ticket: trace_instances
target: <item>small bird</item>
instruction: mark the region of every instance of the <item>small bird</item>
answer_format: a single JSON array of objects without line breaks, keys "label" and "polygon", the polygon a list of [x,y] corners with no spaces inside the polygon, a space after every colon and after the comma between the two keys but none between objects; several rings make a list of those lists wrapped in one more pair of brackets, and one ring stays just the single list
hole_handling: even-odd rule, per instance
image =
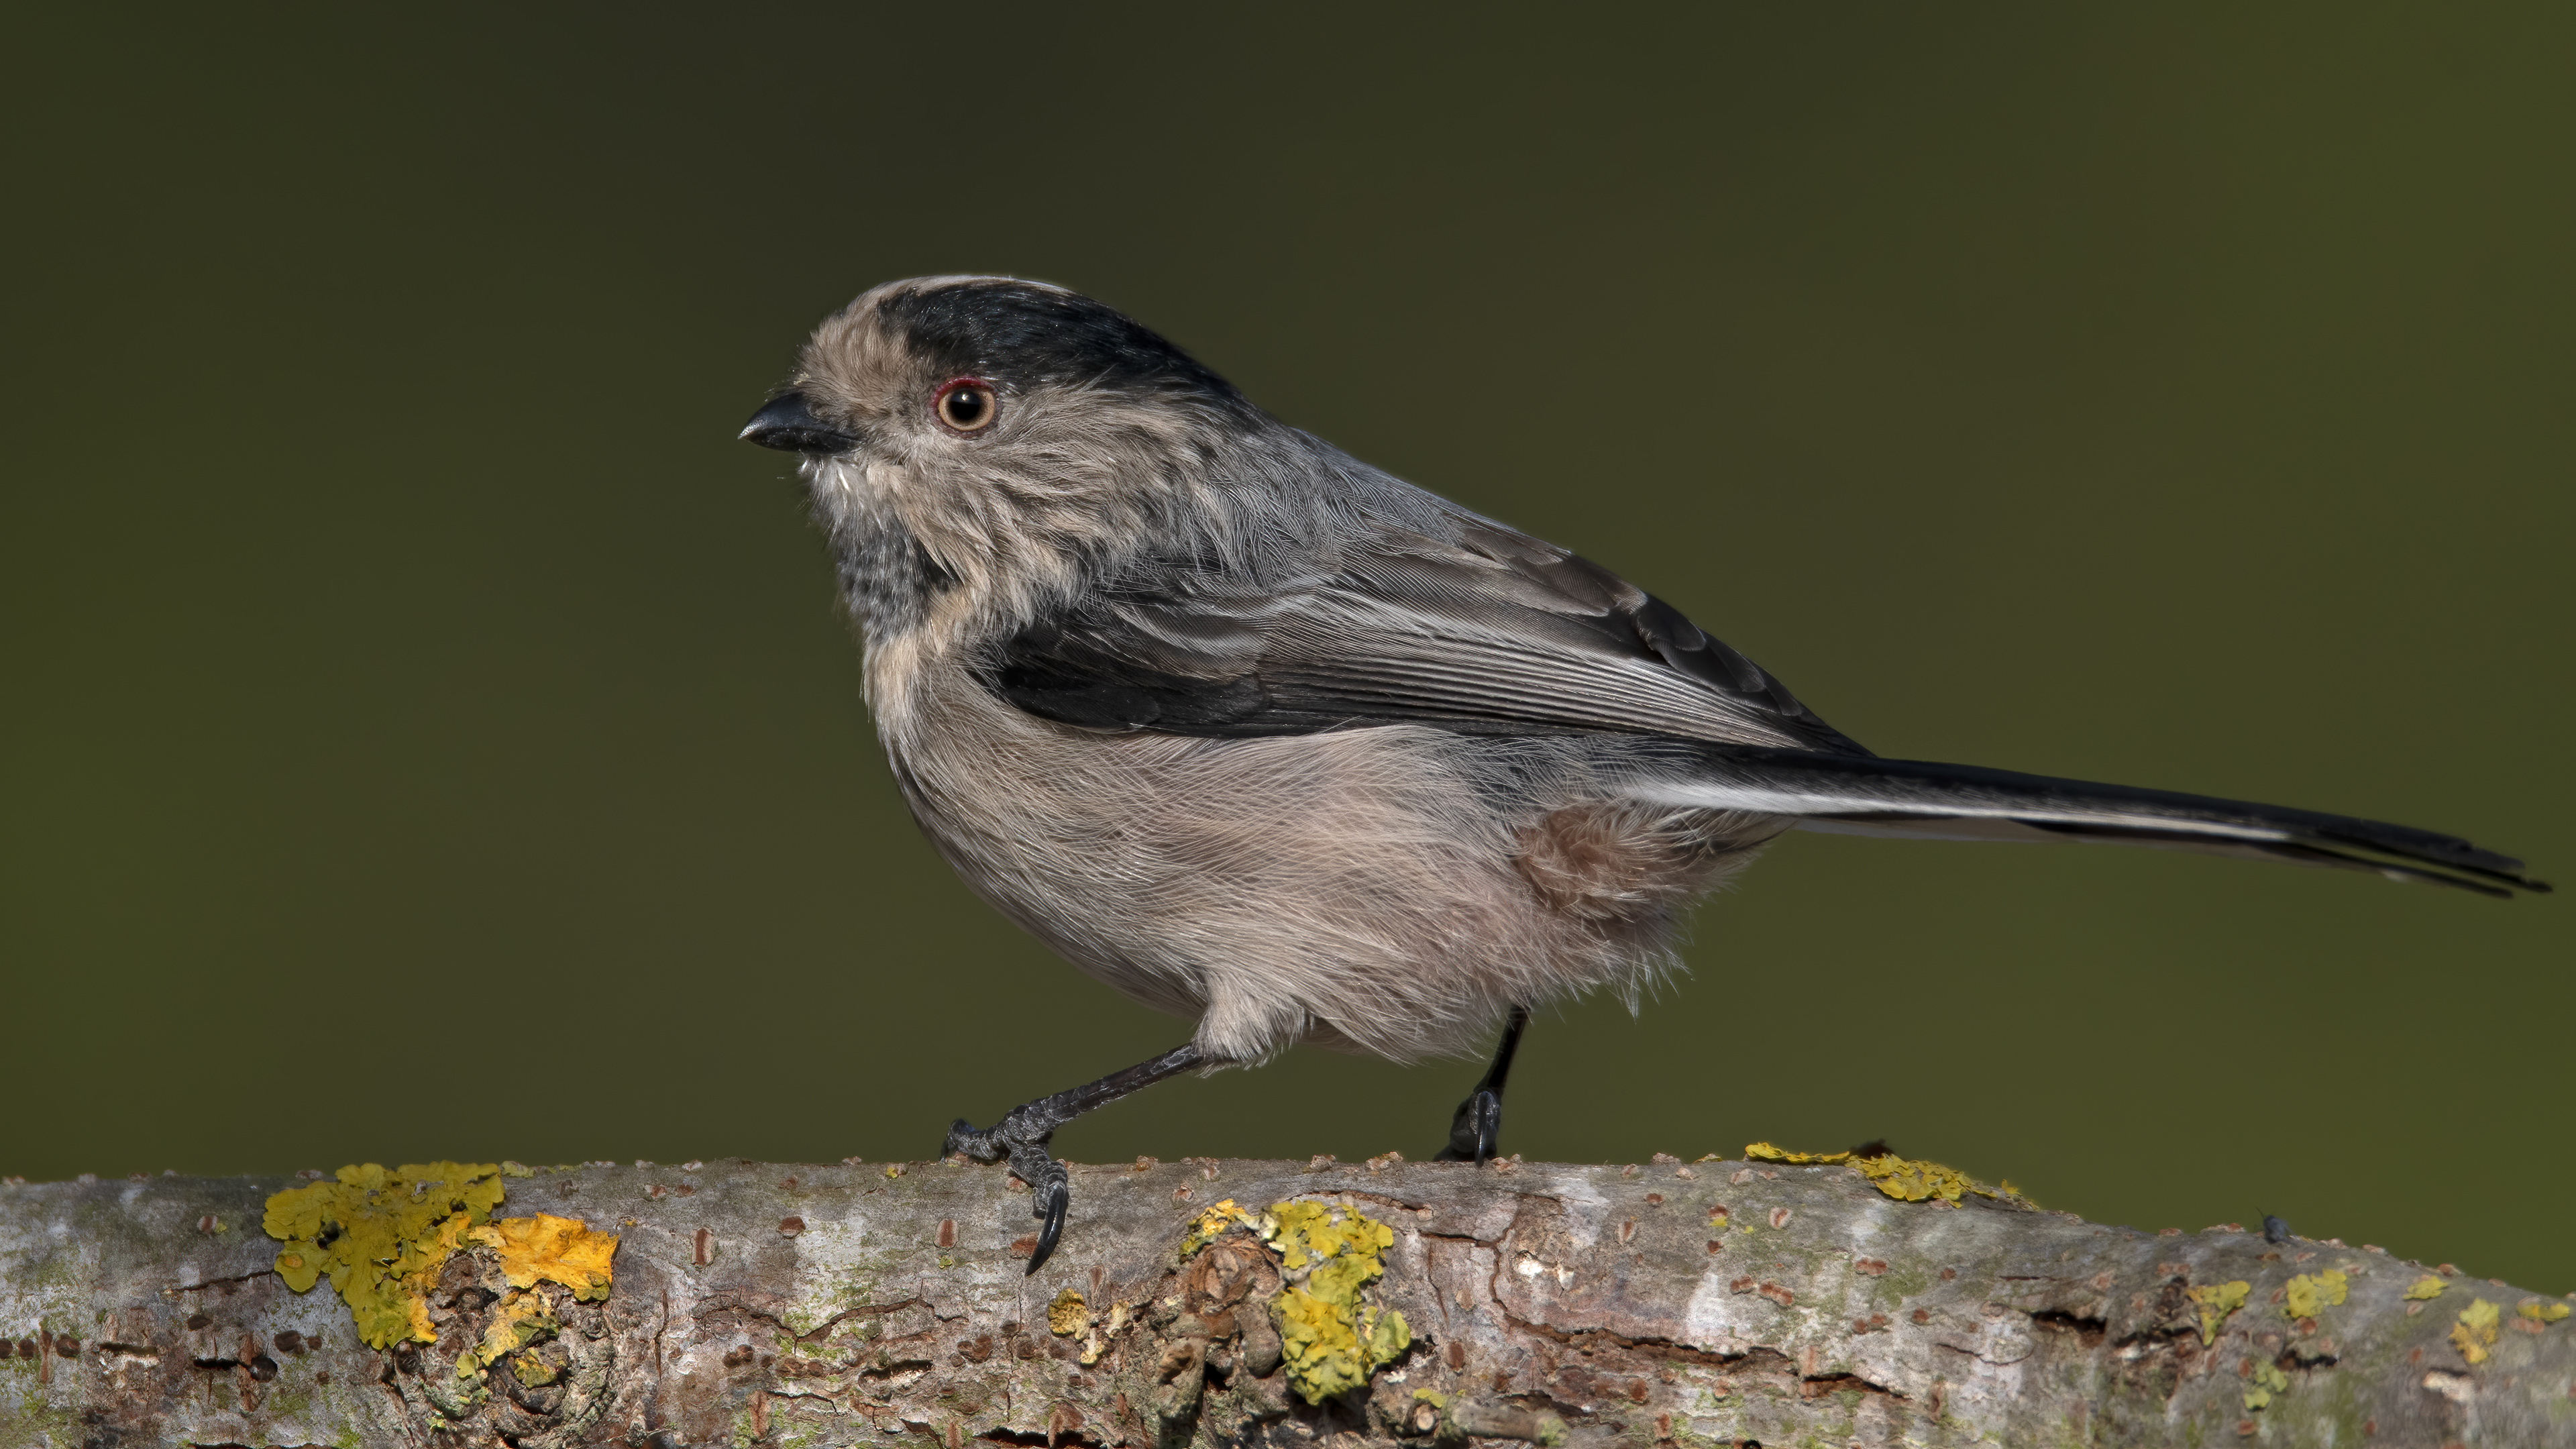
[{"label": "small bird", "polygon": [[1496,1153],[1506,1075],[1533,1005],[1599,988],[1634,995],[1674,965],[1673,939],[1688,907],[1790,828],[1931,839],[2108,841],[2362,869],[2494,895],[2546,890],[2514,860],[2429,831],[2279,807],[1875,755],[1825,722],[1755,664],[1609,570],[1391,476],[1268,414],[1179,348],[1104,304],[1052,285],[1001,277],[933,277],[880,285],[819,326],[786,389],[759,407],[740,437],[796,454],[864,644],[867,697],[901,791],[926,835],[975,891],[1081,969],[1147,1006],[1196,1021],[1192,1040],[1148,1062],[1014,1109],[989,1130],[955,1122],[942,1152],[1009,1164],[1033,1190],[1036,1272],[1063,1234],[1070,1189],[1049,1137],[1072,1118],[1181,1071],[1254,1064],[1297,1042],[1404,1061],[1462,1052],[1502,1023],[1492,1068],[1457,1110],[1442,1158],[1483,1161]]}]

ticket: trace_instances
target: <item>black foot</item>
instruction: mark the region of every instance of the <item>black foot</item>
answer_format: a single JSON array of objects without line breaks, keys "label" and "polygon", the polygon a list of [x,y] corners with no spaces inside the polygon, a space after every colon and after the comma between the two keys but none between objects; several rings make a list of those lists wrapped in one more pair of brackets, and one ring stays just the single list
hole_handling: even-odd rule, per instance
[{"label": "black foot", "polygon": [[1479,1090],[1462,1102],[1455,1112],[1447,1145],[1433,1160],[1485,1162],[1497,1155],[1501,1114],[1501,1099],[1493,1090]]},{"label": "black foot", "polygon": [[1026,1273],[1033,1275],[1050,1259],[1064,1230],[1069,1210],[1069,1173],[1047,1150],[1053,1131],[1081,1115],[1170,1076],[1204,1064],[1205,1059],[1195,1045],[1186,1045],[1093,1082],[1013,1108],[993,1129],[977,1129],[961,1118],[951,1126],[942,1155],[963,1154],[982,1163],[1008,1159],[1014,1172],[1032,1189],[1034,1214],[1042,1224]]},{"label": "black foot", "polygon": [[1009,1113],[994,1129],[977,1129],[964,1119],[957,1120],[948,1132],[942,1155],[963,1154],[978,1162],[1009,1161],[1014,1172],[1031,1187],[1034,1217],[1041,1219],[1041,1229],[1025,1273],[1033,1275],[1050,1259],[1062,1235],[1069,1213],[1069,1173],[1046,1149],[1052,1130],[1035,1131],[1023,1118],[1024,1108]]},{"label": "black foot", "polygon": [[1515,1005],[1510,1011],[1493,1060],[1478,1088],[1459,1106],[1454,1116],[1447,1144],[1433,1159],[1441,1161],[1470,1161],[1481,1164],[1498,1155],[1501,1098],[1520,1038],[1530,1017],[1527,1008]]}]

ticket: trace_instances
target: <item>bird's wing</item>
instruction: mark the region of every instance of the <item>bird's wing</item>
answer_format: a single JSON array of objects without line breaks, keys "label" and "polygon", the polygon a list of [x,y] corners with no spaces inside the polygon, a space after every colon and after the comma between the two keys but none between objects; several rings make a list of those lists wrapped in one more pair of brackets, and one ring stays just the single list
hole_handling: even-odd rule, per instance
[{"label": "bird's wing", "polygon": [[997,644],[978,661],[989,685],[1012,704],[1042,717],[1089,727],[1219,736],[1291,734],[1404,722],[1486,733],[1611,732],[1865,755],[1752,662],[1699,630],[1676,610],[1583,558],[1485,520],[1462,516],[1448,538],[1392,529],[1297,578],[1254,585],[1225,570],[1152,563],[1112,580],[1082,608],[1046,619]]},{"label": "bird's wing", "polygon": [[2522,874],[2522,862],[2431,831],[2281,807],[1962,766],[1877,758],[1825,724],[1755,665],[1637,588],[1578,557],[1482,520],[1467,520],[1451,539],[1383,532],[1368,553],[1281,583],[1252,585],[1221,569],[1159,566],[1099,593],[1085,608],[1030,626],[979,661],[993,690],[1032,714],[1085,727],[1213,736],[1292,734],[1402,722],[1489,734],[1583,734],[1599,737],[1601,762],[1631,796],[1670,806],[1792,816],[1809,830],[1961,840],[2091,840],[2354,868],[2497,895],[2548,888]]}]

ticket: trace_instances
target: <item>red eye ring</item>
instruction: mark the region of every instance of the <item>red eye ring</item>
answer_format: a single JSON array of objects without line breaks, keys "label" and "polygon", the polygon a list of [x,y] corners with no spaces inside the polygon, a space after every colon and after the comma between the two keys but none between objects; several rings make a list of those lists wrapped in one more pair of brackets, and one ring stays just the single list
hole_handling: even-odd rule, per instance
[{"label": "red eye ring", "polygon": [[973,433],[987,428],[998,414],[998,396],[991,384],[979,378],[960,377],[942,384],[932,399],[932,414],[944,426],[958,433]]}]

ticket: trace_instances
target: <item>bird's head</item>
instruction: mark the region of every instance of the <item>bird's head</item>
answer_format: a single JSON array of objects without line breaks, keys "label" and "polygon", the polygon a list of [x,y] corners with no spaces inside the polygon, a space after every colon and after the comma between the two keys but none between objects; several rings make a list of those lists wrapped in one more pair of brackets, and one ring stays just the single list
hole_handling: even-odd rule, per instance
[{"label": "bird's head", "polygon": [[806,346],[795,383],[756,413],[741,435],[747,442],[816,456],[884,458],[899,461],[1023,449],[1067,430],[1097,427],[1101,413],[1144,404],[1238,410],[1242,399],[1229,384],[1162,337],[1102,303],[1050,284],[1003,277],[921,277],[878,286],[823,323]]},{"label": "bird's head", "polygon": [[739,435],[748,442],[804,455],[803,471],[826,523],[847,540],[897,526],[949,577],[1012,612],[1068,579],[1081,562],[1201,508],[1214,459],[1234,440],[1272,425],[1225,381],[1165,339],[1104,304],[1056,286],[1002,277],[932,277],[880,285],[822,324],[807,343],[791,385],[759,408]]}]

